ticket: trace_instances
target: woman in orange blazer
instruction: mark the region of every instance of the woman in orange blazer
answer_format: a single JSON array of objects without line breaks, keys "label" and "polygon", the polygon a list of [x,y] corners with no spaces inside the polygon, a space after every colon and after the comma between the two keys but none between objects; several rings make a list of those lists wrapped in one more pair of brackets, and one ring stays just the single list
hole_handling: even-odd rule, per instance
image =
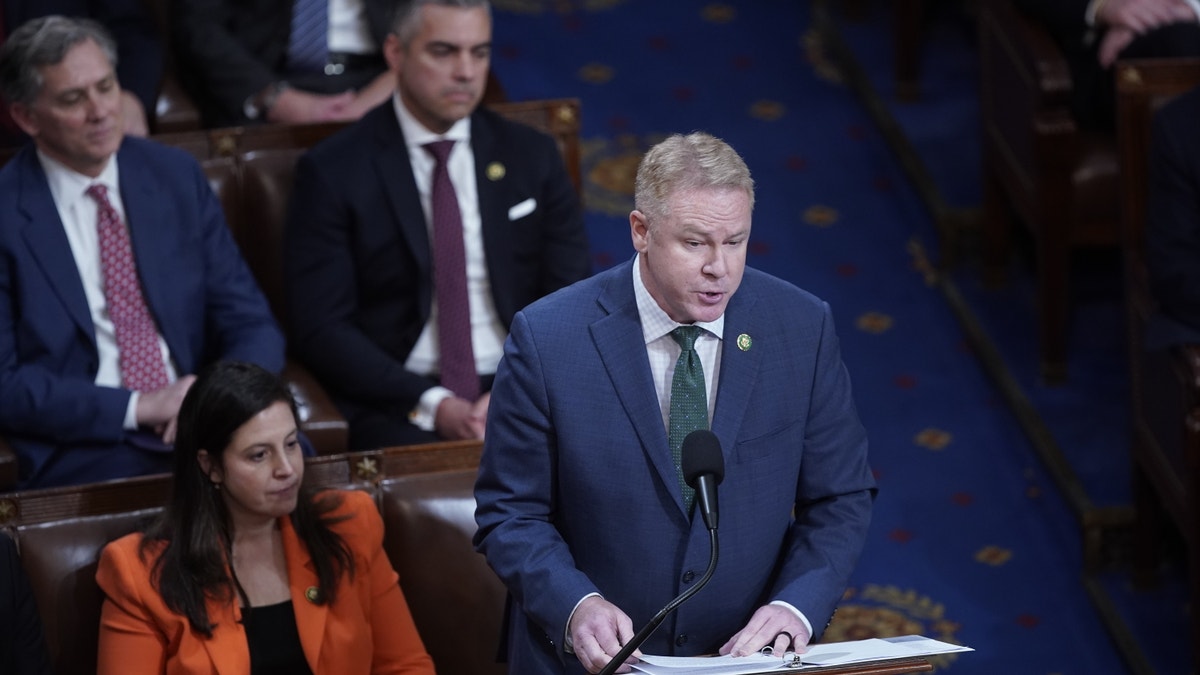
[{"label": "woman in orange blazer", "polygon": [[362,492],[324,491],[316,494],[301,486],[304,468],[294,403],[286,386],[274,375],[254,365],[224,362],[213,365],[197,379],[183,402],[178,421],[173,494],[164,512],[144,530],[109,543],[102,554],[96,580],[106,595],[101,615],[98,674],[182,673],[347,675],[373,673],[433,675],[435,670],[417,632],[394,571],[383,549],[383,523],[370,497]]}]

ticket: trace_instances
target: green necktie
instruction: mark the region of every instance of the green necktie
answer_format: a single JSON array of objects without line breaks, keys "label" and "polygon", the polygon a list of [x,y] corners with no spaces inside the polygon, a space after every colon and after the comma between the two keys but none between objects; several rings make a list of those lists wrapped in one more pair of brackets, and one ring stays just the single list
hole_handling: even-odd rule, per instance
[{"label": "green necktie", "polygon": [[693,347],[703,328],[696,326],[680,326],[671,332],[671,336],[680,346],[682,351],[676,362],[672,382],[669,414],[668,435],[672,457],[683,496],[685,508],[690,511],[694,498],[694,491],[684,480],[681,465],[681,448],[685,437],[693,431],[708,428],[707,396],[703,368],[699,355]]}]

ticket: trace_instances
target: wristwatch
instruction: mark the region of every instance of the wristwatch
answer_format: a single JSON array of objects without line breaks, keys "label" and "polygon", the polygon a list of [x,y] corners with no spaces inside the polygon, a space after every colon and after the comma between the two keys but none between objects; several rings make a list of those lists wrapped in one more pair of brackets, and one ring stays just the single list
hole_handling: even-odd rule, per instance
[{"label": "wristwatch", "polygon": [[289,87],[287,82],[281,80],[268,85],[264,90],[247,98],[243,107],[244,115],[251,120],[265,120],[269,111],[277,101],[282,92]]}]

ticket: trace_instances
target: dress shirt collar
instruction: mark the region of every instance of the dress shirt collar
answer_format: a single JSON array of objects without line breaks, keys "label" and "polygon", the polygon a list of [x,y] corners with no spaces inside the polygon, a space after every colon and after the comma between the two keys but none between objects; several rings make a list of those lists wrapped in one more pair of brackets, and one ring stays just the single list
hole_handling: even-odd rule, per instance
[{"label": "dress shirt collar", "polygon": [[72,203],[86,196],[86,191],[92,184],[100,184],[105,186],[112,200],[119,197],[119,177],[117,157],[114,153],[98,177],[93,178],[77,172],[45,154],[39,148],[37,156],[45,174],[52,196],[58,204],[64,199]]},{"label": "dress shirt collar", "polygon": [[393,95],[393,106],[410,155],[421,149],[424,144],[444,139],[456,141],[456,146],[468,146],[470,141],[470,116],[459,120],[444,134],[439,135],[429,130],[413,116],[404,104],[398,92]]},{"label": "dress shirt collar", "polygon": [[[645,286],[641,273],[642,258],[640,253],[635,257],[632,269],[634,290],[643,332],[644,340],[646,344],[653,342],[666,336],[677,327],[683,325],[670,318],[651,295]],[[696,322],[692,324],[700,327],[720,339],[723,335],[724,313],[712,322]]]}]

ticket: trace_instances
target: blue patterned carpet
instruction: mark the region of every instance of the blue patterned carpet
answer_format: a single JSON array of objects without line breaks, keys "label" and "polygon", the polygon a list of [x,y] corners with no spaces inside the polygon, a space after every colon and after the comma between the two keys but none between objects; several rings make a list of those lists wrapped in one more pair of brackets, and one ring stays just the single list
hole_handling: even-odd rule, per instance
[{"label": "blue patterned carpet", "polygon": [[[831,639],[915,633],[969,645],[978,651],[936,660],[938,672],[1106,675],[1131,673],[1085,589],[1079,522],[1018,421],[973,350],[928,261],[937,259],[937,236],[928,212],[861,100],[843,81],[813,33],[813,10],[808,1],[493,0],[496,21],[493,67],[511,99],[575,97],[582,99],[586,216],[598,270],[632,256],[628,225],[633,171],[643,150],[668,133],[707,130],[727,140],[745,156],[759,186],[749,263],[813,291],[832,304],[861,413],[872,439],[871,458],[881,489],[868,546],[845,601],[827,635]],[[1009,290],[988,296],[966,271],[953,279],[1019,380],[1060,443],[1077,449],[1108,448],[1080,466],[1100,503],[1125,503],[1123,382],[1087,360],[1111,357],[1112,344],[1081,354],[1071,373],[1087,373],[1061,389],[1038,388],[1034,372],[1029,288],[1019,267]],[[927,159],[930,171],[955,207],[973,208],[979,202],[977,126],[969,23],[952,20],[932,30],[930,50],[948,50],[936,66],[928,66],[925,99],[916,107],[894,109],[897,119]],[[1129,595],[1123,613],[1147,629],[1142,648],[1158,673],[1187,673],[1182,597],[1170,586],[1155,594]],[[872,78],[889,78],[887,7],[881,0],[863,22],[844,26],[846,39]],[[1085,309],[1085,321],[1117,322],[1111,303]],[[1105,576],[1112,588],[1124,585],[1120,572]]]}]

